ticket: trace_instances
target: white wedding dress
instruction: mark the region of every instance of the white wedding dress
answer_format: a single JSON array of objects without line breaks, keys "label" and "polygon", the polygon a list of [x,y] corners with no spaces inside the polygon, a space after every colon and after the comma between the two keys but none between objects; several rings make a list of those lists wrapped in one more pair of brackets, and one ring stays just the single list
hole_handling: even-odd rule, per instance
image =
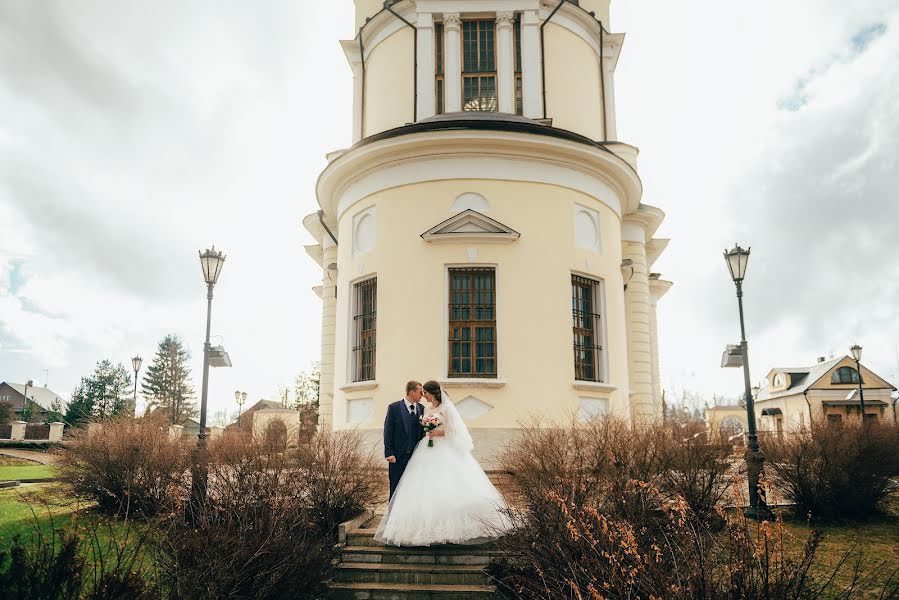
[{"label": "white wedding dress", "polygon": [[427,436],[418,443],[375,534],[375,541],[396,546],[426,546],[438,544],[477,544],[489,541],[508,529],[504,501],[472,454],[473,444],[467,429],[448,395],[442,391],[443,402],[434,410],[425,414],[435,414],[440,418],[445,435],[433,438],[433,447],[429,447]]}]

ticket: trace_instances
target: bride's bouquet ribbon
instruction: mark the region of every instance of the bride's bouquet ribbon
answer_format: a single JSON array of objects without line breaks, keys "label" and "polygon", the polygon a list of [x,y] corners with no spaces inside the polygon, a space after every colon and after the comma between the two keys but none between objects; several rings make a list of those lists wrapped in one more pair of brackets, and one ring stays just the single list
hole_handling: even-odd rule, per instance
[{"label": "bride's bouquet ribbon", "polygon": [[[427,434],[441,426],[441,422],[439,418],[435,416],[426,416],[421,419],[421,424],[426,434]],[[433,440],[429,439],[428,443],[428,447],[433,447]]]}]

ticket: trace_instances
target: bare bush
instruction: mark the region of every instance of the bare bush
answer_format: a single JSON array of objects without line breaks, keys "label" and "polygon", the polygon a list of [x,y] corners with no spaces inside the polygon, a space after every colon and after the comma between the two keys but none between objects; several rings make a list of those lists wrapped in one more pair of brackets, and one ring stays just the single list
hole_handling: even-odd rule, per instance
[{"label": "bare bush", "polygon": [[141,419],[121,418],[107,421],[97,428],[86,428],[76,433],[61,454],[58,467],[61,480],[69,484],[77,495],[94,500],[102,511],[109,514],[140,514],[148,517],[172,510],[174,505],[181,497],[179,490],[184,487],[187,462],[190,456],[186,440],[169,438],[164,420],[150,417]]},{"label": "bare bush", "polygon": [[766,465],[769,475],[785,496],[796,505],[800,515],[820,519],[834,519],[866,517],[878,511],[896,485],[890,480],[899,470],[899,427],[889,424],[828,424],[815,422],[810,428],[778,438],[773,436],[767,441],[764,449],[767,457]]}]

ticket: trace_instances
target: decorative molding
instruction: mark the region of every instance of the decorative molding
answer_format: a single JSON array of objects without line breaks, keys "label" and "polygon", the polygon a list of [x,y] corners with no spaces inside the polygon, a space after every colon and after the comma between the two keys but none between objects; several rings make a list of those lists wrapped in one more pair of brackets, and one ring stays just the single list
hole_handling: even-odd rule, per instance
[{"label": "decorative molding", "polygon": [[438,381],[441,386],[449,389],[456,388],[500,388],[505,386],[507,382],[501,379],[473,378],[449,378]]},{"label": "decorative molding", "polygon": [[497,28],[505,27],[510,28],[514,25],[515,13],[511,11],[504,11],[502,12],[496,12],[496,24]]},{"label": "decorative molding", "polygon": [[339,390],[347,393],[364,391],[377,389],[379,385],[378,381],[373,380],[371,381],[355,382],[339,387]]},{"label": "decorative molding", "polygon": [[572,386],[575,390],[591,392],[611,393],[617,390],[619,386],[599,382],[579,381],[573,381]]},{"label": "decorative molding", "polygon": [[461,27],[461,19],[459,13],[444,13],[443,16],[444,31],[448,31],[451,30],[455,31],[459,31]]},{"label": "decorative molding", "polygon": [[421,235],[422,239],[428,242],[436,244],[449,243],[463,244],[490,243],[512,243],[520,238],[520,233],[497,221],[472,209],[468,209],[436,225]]}]

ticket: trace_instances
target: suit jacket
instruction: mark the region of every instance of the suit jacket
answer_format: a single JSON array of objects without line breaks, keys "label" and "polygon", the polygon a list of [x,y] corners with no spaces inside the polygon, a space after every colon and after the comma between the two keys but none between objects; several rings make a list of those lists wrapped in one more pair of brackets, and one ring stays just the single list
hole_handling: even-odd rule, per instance
[{"label": "suit jacket", "polygon": [[416,413],[414,417],[406,408],[404,399],[389,405],[384,425],[384,446],[385,458],[392,456],[400,456],[406,453],[411,453],[414,449],[416,444],[426,435],[420,424],[420,420],[424,413],[421,403],[416,403]]}]

